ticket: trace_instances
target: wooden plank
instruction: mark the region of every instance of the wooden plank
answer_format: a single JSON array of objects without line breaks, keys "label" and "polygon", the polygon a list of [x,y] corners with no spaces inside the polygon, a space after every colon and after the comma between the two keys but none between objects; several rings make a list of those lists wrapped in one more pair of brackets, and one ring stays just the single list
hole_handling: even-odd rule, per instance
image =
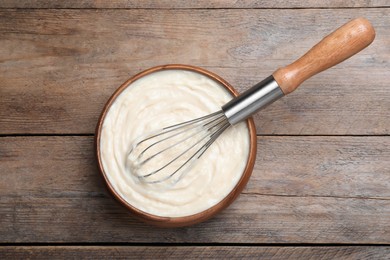
[{"label": "wooden plank", "polygon": [[[377,198],[390,199],[390,137],[270,137],[258,137],[258,148],[255,168],[244,192],[266,195],[305,196],[326,196],[360,198]],[[93,148],[93,137],[78,137],[2,137],[0,144],[0,173],[0,196],[18,195],[22,196],[26,193],[36,196],[61,196],[101,194],[104,187],[98,174]]]},{"label": "wooden plank", "polygon": [[383,7],[390,6],[388,1],[384,0],[361,0],[349,1],[331,0],[327,1],[311,0],[306,1],[294,0],[287,1],[279,0],[265,0],[261,1],[249,0],[232,1],[226,0],[218,0],[208,1],[204,0],[192,1],[170,0],[162,0],[158,1],[150,0],[123,0],[105,1],[89,0],[79,1],[73,0],[65,1],[21,0],[17,1],[9,0],[2,0],[0,3],[0,8],[138,8],[167,9],[210,8],[350,8],[373,7]]},{"label": "wooden plank", "polygon": [[254,171],[246,190],[251,193],[275,195],[353,197],[362,198],[381,198],[390,199],[390,137],[356,137],[352,138],[346,137],[259,137],[257,157]]},{"label": "wooden plank", "polygon": [[102,259],[111,258],[152,259],[205,259],[209,258],[228,259],[279,259],[283,260],[294,259],[342,259],[346,260],[351,259],[386,259],[390,258],[390,247],[357,246],[339,247],[330,247],[326,246],[316,247],[283,247],[277,246],[273,247],[247,246],[171,246],[167,247],[157,246],[150,247],[142,246],[40,246],[36,247],[28,246],[4,246],[0,248],[0,254],[5,259],[24,259],[28,258],[51,259]]},{"label": "wooden plank", "polygon": [[114,90],[130,76],[149,67],[166,63],[183,63],[204,67],[219,74],[242,91],[270,74],[275,69],[291,62],[329,32],[353,17],[364,16],[371,20],[377,30],[377,37],[372,46],[345,63],[308,81],[295,93],[277,102],[255,117],[259,134],[304,135],[388,135],[390,130],[390,92],[388,88],[390,65],[390,8],[371,8],[367,9],[305,10],[269,10],[235,9],[195,10],[52,10],[0,10],[0,134],[93,133],[101,109]]},{"label": "wooden plank", "polygon": [[1,137],[0,149],[0,242],[98,242],[225,243],[390,243],[390,224],[389,137],[260,137],[257,165],[249,184],[237,201],[226,210],[211,220],[192,227],[176,229],[163,229],[151,227],[136,220],[108,194],[98,173],[93,155],[93,138],[88,136],[74,137]]},{"label": "wooden plank", "polygon": [[163,229],[147,225],[133,218],[124,207],[120,206],[105,191],[97,194],[84,197],[79,195],[41,197],[29,195],[14,197],[0,197],[0,214],[1,218],[0,235],[1,243],[52,243],[96,243],[116,243],[120,242],[143,243],[313,243],[390,244],[390,226],[389,222],[390,214],[390,200],[372,199],[349,199],[314,197],[267,196],[251,194],[243,194],[226,210],[209,221],[191,227],[171,229]]}]

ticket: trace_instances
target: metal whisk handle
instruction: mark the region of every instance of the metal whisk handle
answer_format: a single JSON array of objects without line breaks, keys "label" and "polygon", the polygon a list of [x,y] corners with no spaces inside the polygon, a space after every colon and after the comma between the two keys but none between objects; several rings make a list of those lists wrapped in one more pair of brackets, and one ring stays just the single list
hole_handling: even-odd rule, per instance
[{"label": "metal whisk handle", "polygon": [[230,124],[233,125],[237,123],[246,119],[261,109],[272,103],[284,95],[282,90],[277,83],[272,75],[271,75],[251,88],[225,104],[222,108]]}]

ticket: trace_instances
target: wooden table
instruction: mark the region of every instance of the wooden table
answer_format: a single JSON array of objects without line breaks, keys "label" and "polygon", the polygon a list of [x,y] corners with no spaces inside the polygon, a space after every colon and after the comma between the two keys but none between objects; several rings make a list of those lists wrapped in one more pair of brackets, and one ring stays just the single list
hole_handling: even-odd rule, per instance
[{"label": "wooden table", "polygon": [[[89,257],[95,259],[106,257],[163,258],[214,257],[228,258],[317,259],[390,259],[390,4],[387,0],[365,1],[292,1],[179,1],[152,1],[130,0],[102,1],[77,1],[1,0],[0,6],[0,258],[70,258]],[[170,63],[183,63],[203,67],[220,75],[241,91],[255,84],[278,68],[294,60],[325,35],[352,18],[361,16],[368,18],[376,28],[377,38],[371,46],[346,62],[305,82],[299,90],[269,107],[255,117],[258,136],[258,154],[255,169],[247,187],[233,205],[211,220],[192,227],[172,229],[159,229],[139,222],[117,203],[107,191],[98,172],[93,149],[94,129],[103,106],[115,89],[129,77],[149,67]]]}]

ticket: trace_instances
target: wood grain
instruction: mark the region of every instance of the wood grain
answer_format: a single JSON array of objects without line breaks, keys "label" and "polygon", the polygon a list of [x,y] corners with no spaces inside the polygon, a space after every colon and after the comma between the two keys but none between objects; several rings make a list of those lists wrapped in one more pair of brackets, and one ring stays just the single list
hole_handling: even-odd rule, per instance
[{"label": "wood grain", "polygon": [[390,94],[388,88],[390,65],[390,11],[386,8],[370,8],[366,9],[302,10],[221,9],[171,10],[140,9],[122,10],[0,10],[0,134],[89,134],[93,133],[101,109],[114,90],[129,77],[142,70],[162,63],[183,63],[204,67],[218,74],[242,91],[270,74],[277,68],[289,63],[301,55],[325,35],[353,17],[365,16],[372,22],[378,34],[374,43],[356,57],[304,83],[300,90],[277,102],[259,114],[255,116],[258,134],[299,135],[388,135],[390,128]]},{"label": "wood grain", "polygon": [[131,243],[309,243],[386,244],[390,243],[389,230],[390,202],[385,200],[371,200],[326,198],[278,197],[243,194],[233,205],[211,220],[191,227],[171,229],[157,228],[142,223],[138,221],[108,195],[89,197],[76,196],[51,198],[35,196],[13,197],[2,197],[0,201],[1,205],[0,214],[2,218],[0,230],[2,243],[112,243],[126,242]]},{"label": "wood grain", "polygon": [[353,247],[329,247],[325,246],[313,247],[281,247],[277,246],[273,247],[239,246],[198,246],[194,247],[188,246],[175,246],[169,247],[155,246],[151,247],[141,246],[43,246],[34,247],[28,246],[17,247],[13,246],[5,247],[0,247],[0,254],[7,259],[24,259],[28,258],[51,259],[104,259],[108,258],[155,259],[206,259],[210,258],[241,259],[279,259],[283,260],[294,259],[317,259],[328,260],[341,259],[345,260],[352,259],[386,259],[390,258],[390,247],[355,246]]},{"label": "wood grain", "polygon": [[385,0],[356,0],[352,1],[338,0],[329,0],[325,2],[318,0],[309,0],[305,1],[295,0],[286,1],[280,0],[261,0],[263,1],[247,0],[234,1],[226,0],[215,0],[211,1],[203,0],[192,1],[170,0],[161,0],[157,1],[151,0],[115,0],[111,1],[87,0],[80,1],[76,0],[61,1],[61,0],[50,1],[44,0],[21,0],[17,1],[9,0],[2,0],[0,3],[0,8],[155,8],[170,9],[193,8],[320,8],[341,8],[380,7],[390,6],[389,2]]},{"label": "wood grain", "polygon": [[193,227],[172,229],[160,229],[143,224],[136,220],[109,195],[97,170],[93,152],[93,137],[62,137],[1,137],[0,146],[0,243],[15,242],[126,242],[149,243],[153,242],[170,243],[348,243],[390,243],[390,220],[389,137],[259,137],[257,165],[246,189],[232,206],[211,220]]},{"label": "wood grain", "polygon": [[377,198],[390,199],[390,137],[268,137],[258,137],[258,145],[257,158],[254,171],[245,191],[252,193],[268,195],[305,196],[331,196],[343,198]]}]

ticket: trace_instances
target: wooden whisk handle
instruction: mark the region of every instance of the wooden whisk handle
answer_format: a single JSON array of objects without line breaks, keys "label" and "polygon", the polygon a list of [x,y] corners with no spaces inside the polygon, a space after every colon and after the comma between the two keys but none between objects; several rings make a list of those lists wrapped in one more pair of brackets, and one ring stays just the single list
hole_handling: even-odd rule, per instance
[{"label": "wooden whisk handle", "polygon": [[273,74],[275,79],[284,93],[284,94],[288,94],[295,90],[301,83],[312,76],[341,62],[357,53],[369,45],[375,39],[375,31],[369,21],[364,18],[357,18],[345,24],[324,38],[317,44],[313,47],[305,54],[293,63],[277,70]]}]

